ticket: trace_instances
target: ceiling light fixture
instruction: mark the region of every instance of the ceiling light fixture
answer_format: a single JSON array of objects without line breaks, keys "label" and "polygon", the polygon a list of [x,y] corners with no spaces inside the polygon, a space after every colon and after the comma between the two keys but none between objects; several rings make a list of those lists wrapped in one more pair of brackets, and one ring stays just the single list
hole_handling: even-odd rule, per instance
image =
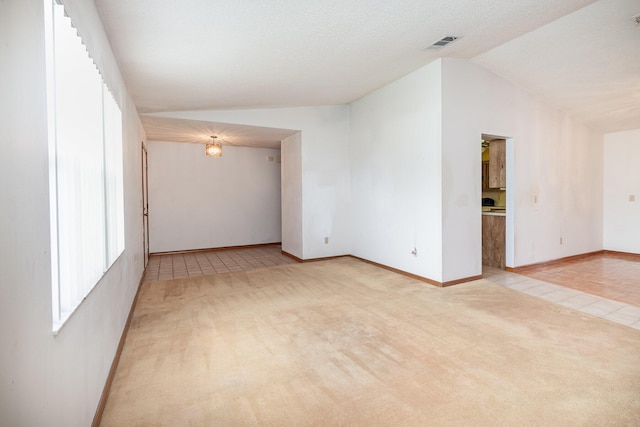
[{"label": "ceiling light fixture", "polygon": [[207,156],[217,157],[221,157],[222,155],[222,148],[220,144],[216,142],[216,140],[217,136],[211,136],[212,140],[212,142],[211,143],[206,145],[205,151]]}]

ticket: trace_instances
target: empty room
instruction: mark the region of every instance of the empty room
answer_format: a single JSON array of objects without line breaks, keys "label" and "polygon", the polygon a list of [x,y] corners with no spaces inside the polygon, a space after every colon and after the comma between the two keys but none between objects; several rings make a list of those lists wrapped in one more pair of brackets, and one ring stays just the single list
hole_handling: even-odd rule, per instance
[{"label": "empty room", "polygon": [[2,347],[0,354],[0,426],[213,426],[636,425],[640,417],[640,118],[640,2],[636,0],[399,1],[238,1],[12,0],[0,2],[2,148],[0,196]]}]

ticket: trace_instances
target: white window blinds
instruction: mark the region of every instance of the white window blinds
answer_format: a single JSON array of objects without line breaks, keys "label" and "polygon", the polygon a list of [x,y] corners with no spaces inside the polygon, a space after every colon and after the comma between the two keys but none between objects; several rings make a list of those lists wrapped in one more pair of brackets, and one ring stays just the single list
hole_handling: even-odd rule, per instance
[{"label": "white window blinds", "polygon": [[47,81],[49,133],[52,269],[53,323],[54,331],[58,329],[97,283],[104,273],[124,250],[123,175],[122,160],[122,113],[89,55],[69,17],[65,16],[64,6],[45,0],[46,15]]}]

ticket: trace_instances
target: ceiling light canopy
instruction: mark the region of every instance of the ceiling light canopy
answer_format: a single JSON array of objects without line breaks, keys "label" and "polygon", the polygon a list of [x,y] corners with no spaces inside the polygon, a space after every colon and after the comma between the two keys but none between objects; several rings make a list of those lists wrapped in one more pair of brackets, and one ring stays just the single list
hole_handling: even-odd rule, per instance
[{"label": "ceiling light canopy", "polygon": [[212,142],[211,143],[206,145],[205,152],[207,156],[217,157],[221,157],[222,155],[222,148],[220,144],[216,142],[216,140],[217,136],[211,136],[212,140]]}]

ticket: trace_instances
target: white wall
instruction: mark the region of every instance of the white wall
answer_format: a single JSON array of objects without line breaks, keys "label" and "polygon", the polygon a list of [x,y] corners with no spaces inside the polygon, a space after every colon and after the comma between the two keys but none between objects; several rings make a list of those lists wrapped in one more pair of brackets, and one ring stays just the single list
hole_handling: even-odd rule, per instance
[{"label": "white wall", "polygon": [[[588,129],[579,121],[548,105],[478,65],[466,60],[445,59],[435,62],[353,103],[351,107],[350,164],[355,255],[445,283],[482,274],[481,205],[481,134],[485,133],[513,138],[508,178],[510,185],[508,223],[515,236],[508,246],[514,251],[509,258],[514,267],[602,249],[602,135]],[[415,245],[419,255],[413,258],[409,252]]]},{"label": "white wall", "polygon": [[[294,208],[302,213],[302,253],[292,253],[297,257],[308,259],[340,255],[351,253],[351,237],[349,207],[349,171],[348,150],[349,106],[325,106],[319,107],[210,111],[198,111],[163,113],[156,114],[161,116],[288,129],[300,131],[301,165],[299,169],[302,188],[301,208]],[[283,245],[291,246],[286,239],[289,234],[283,234]],[[293,161],[291,156],[283,155],[283,162]],[[324,237],[329,237],[329,244],[324,243]],[[283,197],[290,192],[283,189]],[[290,172],[295,172],[297,168],[292,168]]]},{"label": "white wall", "polygon": [[93,3],[79,0],[65,0],[72,15],[94,54],[123,109],[124,117],[124,162],[126,250],[55,337],[51,333],[52,318],[48,188],[48,155],[45,95],[44,24],[42,0],[8,0],[0,3],[0,94],[0,119],[2,156],[0,160],[0,305],[0,335],[3,341],[0,356],[0,425],[13,426],[87,426],[91,423],[142,272],[142,254],[140,145],[143,135],[135,108],[127,94]]},{"label": "white wall", "polygon": [[[353,255],[441,282],[442,215],[441,140],[441,66],[439,60],[351,104],[351,125],[349,145],[352,201]],[[410,254],[415,246],[418,256]]]},{"label": "white wall", "polygon": [[514,267],[555,259],[602,249],[602,135],[587,128],[578,120],[544,103],[498,76],[468,60],[443,59],[443,275],[445,281],[481,274],[481,224],[480,219],[481,183],[480,134],[485,133],[514,138],[514,176],[509,198],[514,197],[512,217],[514,222],[515,246]]},{"label": "white wall", "polygon": [[[604,249],[609,250],[634,253],[640,253],[640,129],[628,131],[612,133],[604,135],[604,218],[603,222],[604,244]],[[635,201],[630,201],[628,196],[635,196]]]},{"label": "white wall", "polygon": [[[148,143],[150,252],[162,252],[280,242],[282,237],[281,226],[280,165],[274,158],[280,156],[280,150],[227,146],[223,146],[223,156],[218,158],[205,156],[203,144],[149,141]],[[272,158],[271,162],[266,161],[268,156]]]},{"label": "white wall", "polygon": [[282,162],[281,171],[282,225],[282,250],[297,257],[302,258],[303,248],[302,184],[301,141],[301,134],[299,132],[281,141]]}]

